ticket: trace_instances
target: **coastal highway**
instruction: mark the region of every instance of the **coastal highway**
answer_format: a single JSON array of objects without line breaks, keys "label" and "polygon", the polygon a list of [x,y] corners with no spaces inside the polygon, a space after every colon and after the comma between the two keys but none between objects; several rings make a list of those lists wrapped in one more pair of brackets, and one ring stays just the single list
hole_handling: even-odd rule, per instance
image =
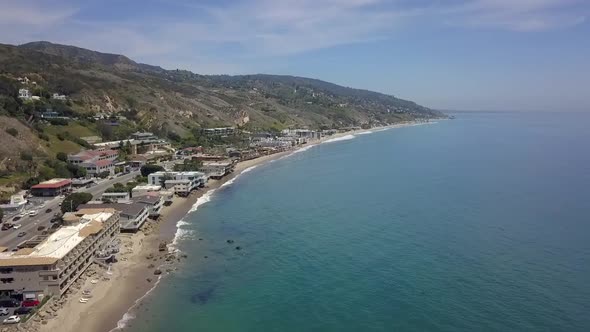
[{"label": "coastal highway", "polygon": [[[26,216],[14,223],[23,225],[18,229],[12,229],[0,231],[0,246],[7,247],[9,251],[20,243],[42,233],[42,231],[37,231],[38,226],[43,226],[47,229],[51,227],[50,221],[55,213],[60,211],[60,205],[61,199],[55,198],[45,201],[45,205],[41,208],[37,207],[38,211],[37,215],[33,217]],[[121,176],[116,176],[112,179],[102,180],[97,184],[89,188],[82,188],[74,191],[79,192],[86,192],[92,194],[96,200],[104,191],[115,183],[119,182],[124,183],[131,181],[141,172],[135,171]],[[26,232],[26,235],[22,237],[17,237],[20,232]],[[48,209],[52,209],[50,213],[44,212]],[[7,218],[6,221],[13,220]]]}]

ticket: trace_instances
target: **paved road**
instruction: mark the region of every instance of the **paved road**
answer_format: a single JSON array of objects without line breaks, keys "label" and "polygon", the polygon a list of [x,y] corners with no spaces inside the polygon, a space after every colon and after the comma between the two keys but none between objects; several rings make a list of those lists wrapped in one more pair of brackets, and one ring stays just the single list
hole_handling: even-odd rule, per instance
[{"label": "paved road", "polygon": [[[55,213],[60,211],[60,205],[61,199],[54,198],[45,202],[45,206],[38,209],[38,215],[33,217],[26,216],[15,223],[23,225],[18,229],[11,229],[0,232],[0,246],[9,248],[10,250],[22,242],[42,233],[36,229],[40,226],[47,228],[51,227],[50,221]],[[130,173],[115,177],[111,180],[104,180],[90,188],[86,188],[78,189],[77,192],[87,192],[92,194],[94,199],[98,199],[103,192],[117,182],[125,183],[134,179],[141,172],[135,171]],[[17,237],[20,232],[26,232],[26,235],[22,237]],[[48,209],[52,209],[50,213],[44,212]],[[6,218],[6,221],[11,221],[11,219]]]}]

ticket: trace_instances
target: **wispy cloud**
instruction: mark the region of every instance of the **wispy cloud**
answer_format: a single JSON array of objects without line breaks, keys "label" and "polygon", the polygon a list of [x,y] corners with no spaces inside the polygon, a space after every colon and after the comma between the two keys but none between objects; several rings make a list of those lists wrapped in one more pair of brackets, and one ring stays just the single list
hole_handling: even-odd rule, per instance
[{"label": "wispy cloud", "polygon": [[13,25],[28,26],[45,27],[49,25],[58,24],[68,18],[72,17],[78,10],[77,6],[60,4],[51,4],[41,1],[32,1],[22,0],[16,1],[4,0],[0,0],[0,24],[5,25]]},{"label": "wispy cloud", "polygon": [[[170,66],[176,63],[180,65],[195,64],[189,69],[206,68],[202,61],[210,61],[214,70],[223,70],[224,61],[233,72],[238,71],[240,59],[265,58],[290,55],[343,45],[391,39],[402,30],[427,22],[432,26],[447,23],[468,28],[513,30],[521,32],[540,31],[573,26],[584,22],[589,6],[582,0],[450,0],[443,3],[432,0],[248,0],[200,2],[196,4],[188,0],[139,0],[134,4],[129,4],[128,15],[120,15],[124,8],[117,7],[118,19],[113,18],[110,11],[94,13],[92,8],[110,0],[91,0],[84,2],[69,0],[50,1],[46,0],[0,0],[0,27],[3,31],[2,42],[18,43],[42,39],[127,55],[142,60]],[[109,5],[119,5],[119,0]],[[192,59],[186,54],[196,54]]]},{"label": "wispy cloud", "polygon": [[458,25],[488,28],[496,28],[524,32],[541,31],[559,28],[567,28],[581,23],[585,21],[588,8],[582,0],[471,0],[448,8],[443,12],[448,15],[447,22]]}]

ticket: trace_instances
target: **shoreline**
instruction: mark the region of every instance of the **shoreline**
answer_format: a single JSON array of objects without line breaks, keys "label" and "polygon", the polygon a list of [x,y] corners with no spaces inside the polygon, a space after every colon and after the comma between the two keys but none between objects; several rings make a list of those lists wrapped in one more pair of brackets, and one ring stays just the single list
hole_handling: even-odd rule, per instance
[{"label": "shoreline", "polygon": [[[35,318],[32,326],[38,326],[38,331],[45,332],[59,331],[68,332],[80,331],[91,332],[113,332],[125,327],[134,317],[132,312],[143,305],[142,300],[150,294],[164,277],[175,270],[175,266],[185,255],[175,256],[174,243],[178,238],[179,222],[189,214],[197,209],[199,200],[207,195],[212,195],[217,189],[230,184],[245,171],[274,160],[281,159],[306,150],[320,144],[352,139],[357,135],[369,134],[390,129],[434,123],[407,122],[393,125],[340,133],[311,142],[293,149],[237,163],[233,173],[220,180],[210,180],[206,187],[192,193],[186,198],[174,197],[172,205],[164,208],[159,219],[155,221],[151,220],[137,234],[121,234],[122,244],[119,259],[109,274],[103,269],[93,265],[62,299],[58,300],[59,308],[48,310],[49,302]],[[92,296],[89,302],[84,304],[78,302],[83,289],[92,289]],[[166,242],[168,251],[158,251],[162,242]],[[153,274],[157,268],[163,273],[157,275]],[[42,324],[40,320],[45,320],[47,324]],[[99,280],[93,284],[91,280]]]}]

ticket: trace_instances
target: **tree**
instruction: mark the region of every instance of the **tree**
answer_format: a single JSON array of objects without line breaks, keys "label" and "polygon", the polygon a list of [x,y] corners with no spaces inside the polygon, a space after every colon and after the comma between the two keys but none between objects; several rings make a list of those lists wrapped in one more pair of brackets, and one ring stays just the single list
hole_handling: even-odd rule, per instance
[{"label": "tree", "polygon": [[67,162],[67,154],[63,152],[59,152],[56,154],[56,158],[61,161],[66,162]]},{"label": "tree", "polygon": [[90,201],[94,197],[89,193],[85,193],[81,192],[79,193],[73,193],[69,195],[64,199],[62,203],[61,208],[62,213],[71,212],[76,211],[79,205],[84,204]]},{"label": "tree", "polygon": [[32,177],[28,179],[22,184],[22,188],[25,189],[29,189],[34,185],[39,184],[40,182],[39,178],[35,177]]},{"label": "tree", "polygon": [[183,163],[184,164],[175,164],[174,167],[174,171],[198,171],[202,166],[202,162],[197,160],[185,159]]},{"label": "tree", "polygon": [[164,171],[164,169],[162,166],[151,164],[145,164],[147,165],[143,165],[140,170],[142,176],[147,177],[149,174],[154,173],[160,171]]},{"label": "tree", "polygon": [[99,172],[98,177],[103,178],[103,179],[108,177],[110,174],[110,172],[109,171],[105,171],[100,173]]}]

